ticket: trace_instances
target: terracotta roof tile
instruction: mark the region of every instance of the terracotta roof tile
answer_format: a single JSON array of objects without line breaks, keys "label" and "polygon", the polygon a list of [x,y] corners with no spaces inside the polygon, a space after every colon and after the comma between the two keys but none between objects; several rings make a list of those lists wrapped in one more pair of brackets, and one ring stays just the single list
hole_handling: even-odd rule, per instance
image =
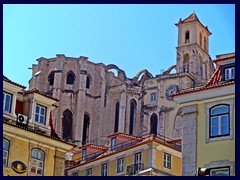
[{"label": "terracotta roof tile", "polygon": [[24,86],[19,84],[12,81],[5,76],[3,74],[3,81],[5,81],[17,86],[18,86],[24,89],[27,87]]},{"label": "terracotta roof tile", "polygon": [[38,94],[46,97],[52,99],[56,101],[60,101],[57,99],[47,95],[42,92],[41,92],[37,89],[35,88],[27,91],[25,91],[21,92],[21,94],[25,95],[26,94],[37,93]]}]

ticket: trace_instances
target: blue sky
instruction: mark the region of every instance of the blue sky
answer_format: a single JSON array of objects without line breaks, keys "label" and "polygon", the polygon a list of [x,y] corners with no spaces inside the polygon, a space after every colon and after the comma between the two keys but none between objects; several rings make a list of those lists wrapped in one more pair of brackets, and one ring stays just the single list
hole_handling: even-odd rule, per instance
[{"label": "blue sky", "polygon": [[215,59],[216,55],[235,52],[235,5],[225,4],[193,4],[189,5],[185,4],[126,4],[114,5],[100,4],[96,5],[78,4],[66,4],[62,5],[58,4],[53,5],[35,4],[28,5],[26,4],[3,4],[3,74],[13,81],[25,86],[28,88],[28,82],[31,77],[32,70],[27,69],[38,62],[35,60],[41,57],[52,58],[59,54],[64,54],[68,57],[76,57],[84,56],[88,57],[90,61],[95,63],[114,64],[125,71],[128,78],[132,78],[141,70],[146,69],[155,76],[172,65],[176,64],[177,28],[175,25],[180,18],[184,19],[188,17],[191,13],[195,12],[204,26],[208,26],[208,28],[212,34],[209,40],[209,50],[211,58]]}]

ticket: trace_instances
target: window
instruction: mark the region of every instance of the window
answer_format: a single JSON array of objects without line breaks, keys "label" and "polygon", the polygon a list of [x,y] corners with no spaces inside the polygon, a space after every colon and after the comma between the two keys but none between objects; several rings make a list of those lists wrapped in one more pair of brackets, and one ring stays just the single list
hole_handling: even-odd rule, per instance
[{"label": "window", "polygon": [[48,77],[49,84],[50,86],[54,85],[54,72],[51,72]]},{"label": "window", "polygon": [[201,32],[199,37],[200,39],[199,38],[200,41],[200,45],[202,48],[202,34]]},{"label": "window", "polygon": [[183,72],[189,72],[189,54],[185,54],[184,56],[183,65]]},{"label": "window", "polygon": [[111,141],[111,151],[115,151],[116,149],[116,138],[112,138]]},{"label": "window", "polygon": [[46,110],[46,108],[37,104],[36,106],[35,117],[35,122],[37,122],[41,124],[45,124]]},{"label": "window", "polygon": [[90,89],[90,80],[89,76],[87,76],[86,83],[86,88],[89,89]]},{"label": "window", "polygon": [[235,68],[233,67],[229,68],[226,68],[225,71],[225,80],[230,80],[235,79]]},{"label": "window", "polygon": [[134,165],[135,163],[135,172],[137,173],[142,170],[143,166],[142,168],[142,153],[140,152],[141,153],[136,153],[135,156],[134,163],[135,161]]},{"label": "window", "polygon": [[92,168],[88,168],[90,169],[87,169],[86,174],[86,176],[92,176]]},{"label": "window", "polygon": [[133,133],[133,127],[134,121],[136,114],[136,101],[134,100],[132,100],[130,104],[130,119],[129,130],[129,134],[132,135]]},{"label": "window", "polygon": [[10,113],[11,109],[11,103],[12,95],[5,92],[3,92],[3,111],[8,112]]},{"label": "window", "polygon": [[203,61],[201,56],[199,56],[199,73],[202,78],[203,76]]},{"label": "window", "polygon": [[150,125],[151,129],[150,130],[150,134],[158,135],[157,134],[157,130],[158,118],[156,114],[155,113],[153,114],[152,115],[150,119]]},{"label": "window", "polygon": [[229,167],[226,167],[224,168],[210,169],[210,176],[230,176],[230,172],[228,171],[230,171]]},{"label": "window", "polygon": [[164,153],[163,166],[164,167],[170,169],[171,169],[171,155],[167,153]]},{"label": "window", "polygon": [[204,39],[204,50],[207,50],[207,40],[205,36]]},{"label": "window", "polygon": [[41,175],[43,175],[44,165],[44,157],[45,155],[43,151],[39,149],[32,149],[31,160],[31,167],[30,171],[31,175],[43,176]]},{"label": "window", "polygon": [[121,158],[117,160],[117,173],[122,173],[124,170],[124,158]]},{"label": "window", "polygon": [[75,78],[73,72],[70,71],[67,76],[67,84],[74,84],[74,80]]},{"label": "window", "polygon": [[151,101],[156,101],[156,92],[152,93],[151,94]]},{"label": "window", "polygon": [[86,156],[87,150],[86,148],[82,150],[82,161],[85,161],[86,160]]},{"label": "window", "polygon": [[5,139],[3,139],[3,166],[8,166],[8,162],[9,150],[9,141]]},{"label": "window", "polygon": [[186,31],[185,36],[185,43],[189,43],[190,35],[189,31]]},{"label": "window", "polygon": [[210,109],[210,137],[214,137],[225,136],[230,134],[229,125],[230,120],[229,119],[229,106],[227,105],[219,105]]},{"label": "window", "polygon": [[82,141],[82,145],[84,145],[88,143],[89,141],[89,133],[90,119],[89,115],[85,114],[84,117],[83,132]]},{"label": "window", "polygon": [[107,163],[105,163],[101,165],[101,176],[107,176],[107,174],[108,168]]},{"label": "window", "polygon": [[115,120],[114,129],[114,133],[118,132],[119,118],[119,102],[117,102],[115,106]]}]

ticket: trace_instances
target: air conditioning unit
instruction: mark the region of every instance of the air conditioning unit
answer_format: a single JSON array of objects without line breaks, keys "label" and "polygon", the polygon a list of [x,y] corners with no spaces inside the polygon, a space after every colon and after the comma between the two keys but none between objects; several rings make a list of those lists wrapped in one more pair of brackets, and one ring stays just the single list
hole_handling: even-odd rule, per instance
[{"label": "air conditioning unit", "polygon": [[22,114],[18,114],[17,117],[17,122],[23,124],[27,124],[27,116],[26,116]]}]

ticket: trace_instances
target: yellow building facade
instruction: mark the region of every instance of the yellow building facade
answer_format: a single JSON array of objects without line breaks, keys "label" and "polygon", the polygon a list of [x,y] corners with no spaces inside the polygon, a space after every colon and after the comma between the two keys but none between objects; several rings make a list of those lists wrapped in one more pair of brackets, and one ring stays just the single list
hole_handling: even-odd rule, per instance
[{"label": "yellow building facade", "polygon": [[228,54],[218,55],[214,63],[216,63],[217,68],[214,74],[207,84],[199,88],[184,91],[174,94],[174,99],[183,109],[183,135],[182,139],[183,145],[182,153],[183,157],[182,159],[183,175],[200,175],[203,168],[203,170],[205,175],[214,176],[235,176],[235,54],[233,53]]},{"label": "yellow building facade", "polygon": [[[177,139],[173,140],[161,138],[153,135],[144,136],[140,138],[122,133],[116,133],[108,136],[110,143],[103,146],[99,146],[90,144],[80,147],[73,149],[73,151],[68,153],[70,157],[66,163],[66,175],[69,176],[143,176],[181,176],[181,139]],[[79,158],[74,158],[78,155]]]},{"label": "yellow building facade", "polygon": [[32,91],[24,91],[25,87],[13,82],[4,76],[3,79],[3,176],[60,176],[64,175],[64,171],[65,153],[71,149],[73,145],[63,141],[56,136],[53,125],[51,127],[51,118],[50,112],[54,107],[55,99],[48,97],[36,90]]}]

